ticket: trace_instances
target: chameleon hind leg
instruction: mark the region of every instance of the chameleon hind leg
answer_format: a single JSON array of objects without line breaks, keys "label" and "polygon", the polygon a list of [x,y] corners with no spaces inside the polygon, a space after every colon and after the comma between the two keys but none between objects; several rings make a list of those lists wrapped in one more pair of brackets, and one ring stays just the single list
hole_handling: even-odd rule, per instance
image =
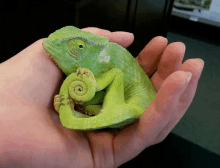
[{"label": "chameleon hind leg", "polygon": [[103,104],[103,108],[108,107],[112,107],[112,106],[125,104],[124,95],[124,94],[123,75],[121,71],[122,70],[116,69],[118,68],[114,68],[109,71],[103,74],[96,78],[97,84],[97,90],[102,90],[107,87],[107,88]]},{"label": "chameleon hind leg", "polygon": [[[111,115],[114,115],[119,118],[121,117],[121,121],[119,122],[116,121],[112,124],[107,127],[114,128],[116,128],[123,129],[126,125],[131,123],[135,121],[137,119],[133,109],[128,106],[125,102],[124,92],[123,77],[121,70],[114,68],[113,69],[105,74],[100,78],[96,79],[97,80],[97,84],[100,89],[106,85],[110,84],[109,85],[106,91],[106,93],[103,104],[103,108],[102,111],[111,118]],[[123,119],[122,115],[127,116]],[[108,80],[105,80],[107,76]]]},{"label": "chameleon hind leg", "polygon": [[124,126],[133,122],[139,117],[135,111],[135,109],[130,107],[129,105],[125,103],[123,76],[123,74],[121,70],[116,68],[114,68],[109,71],[97,77],[96,76],[97,85],[97,89],[99,90],[103,89],[107,87],[107,88],[103,103],[101,113],[105,114],[105,120],[112,120],[111,124],[108,124],[108,127],[113,128],[118,128],[122,129]]}]

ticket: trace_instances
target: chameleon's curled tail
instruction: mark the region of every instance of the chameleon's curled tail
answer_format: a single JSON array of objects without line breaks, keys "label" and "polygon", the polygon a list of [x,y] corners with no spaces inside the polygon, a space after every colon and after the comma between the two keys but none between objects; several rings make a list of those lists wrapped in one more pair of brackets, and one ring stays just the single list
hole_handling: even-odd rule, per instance
[{"label": "chameleon's curled tail", "polygon": [[70,97],[74,100],[81,102],[86,102],[90,100],[94,97],[96,91],[95,86],[95,84],[93,80],[89,77],[88,76],[74,73],[70,74],[65,81],[66,83],[66,88],[68,88],[68,92]]},{"label": "chameleon's curled tail", "polygon": [[[60,90],[60,94],[55,96],[54,99],[54,105],[55,109],[59,112],[60,107],[64,105],[66,106],[70,106],[73,112],[75,110],[79,112],[83,112],[85,114],[91,115],[98,114],[100,111],[100,105],[93,105],[96,104],[100,103],[103,101],[104,95],[103,91],[102,91],[97,94],[96,93],[96,83],[95,78],[92,72],[87,69],[85,69],[79,68],[76,73],[73,73],[68,76],[63,83]],[[81,116],[88,117],[81,114],[77,114],[75,115],[79,117]],[[91,114],[86,113],[91,111]]]}]

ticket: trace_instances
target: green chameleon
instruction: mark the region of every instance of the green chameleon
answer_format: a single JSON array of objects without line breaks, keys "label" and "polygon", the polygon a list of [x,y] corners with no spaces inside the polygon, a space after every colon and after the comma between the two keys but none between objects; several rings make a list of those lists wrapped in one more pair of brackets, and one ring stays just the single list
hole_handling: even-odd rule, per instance
[{"label": "green chameleon", "polygon": [[59,115],[61,123],[64,127],[79,130],[94,130],[104,128],[122,128],[127,125],[133,123],[139,119],[141,115],[153,100],[155,98],[156,94],[155,88],[144,71],[132,55],[124,48],[116,43],[110,42],[108,38],[93,34],[89,32],[83,31],[73,26],[66,26],[49,35],[49,37],[44,39],[43,44],[44,49],[50,54],[52,58],[58,66],[67,76],[62,85],[59,94],[54,97],[54,106]]}]

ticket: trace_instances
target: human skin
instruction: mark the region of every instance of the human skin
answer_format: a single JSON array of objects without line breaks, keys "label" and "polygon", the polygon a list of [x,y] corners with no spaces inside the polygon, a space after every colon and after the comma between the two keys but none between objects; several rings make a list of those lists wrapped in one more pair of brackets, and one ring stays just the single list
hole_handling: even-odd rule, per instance
[{"label": "human skin", "polygon": [[[148,76],[152,76],[151,80],[156,89],[157,93],[156,98],[148,107],[137,122],[119,131],[117,129],[113,130],[78,131],[65,128],[60,122],[58,113],[54,110],[53,103],[53,98],[58,92],[63,80],[62,73],[45,51],[42,46],[43,38],[37,41],[8,60],[0,64],[1,79],[0,80],[0,94],[1,98],[0,105],[0,167],[14,167],[18,168],[23,167],[63,167],[110,168],[117,167],[133,158],[146,148],[152,145],[162,142],[182,117],[192,102],[203,68],[204,62],[199,59],[189,59],[182,63],[185,52],[185,45],[181,42],[170,43],[167,47],[167,39],[163,37],[159,36],[151,40],[140,53],[136,59],[146,72]],[[111,42],[115,42],[126,48],[134,41],[134,35],[123,32],[112,32],[97,28],[85,28],[83,30],[109,38]],[[192,72],[191,80],[187,82],[188,76],[186,72]]]}]

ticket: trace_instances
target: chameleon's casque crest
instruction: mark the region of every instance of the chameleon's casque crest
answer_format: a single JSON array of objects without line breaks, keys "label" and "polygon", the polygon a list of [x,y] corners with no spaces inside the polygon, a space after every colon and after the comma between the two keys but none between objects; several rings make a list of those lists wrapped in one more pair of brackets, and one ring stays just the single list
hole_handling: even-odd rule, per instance
[{"label": "chameleon's casque crest", "polygon": [[97,35],[95,35],[89,32],[83,31],[75,27],[71,26],[67,26],[62,28],[58,30],[57,30],[53,33],[49,35],[48,39],[52,40],[57,39],[63,39],[61,40],[71,39],[75,38],[80,37],[86,40],[87,42],[87,40],[93,44],[96,45],[107,45],[109,41],[109,39],[105,37]]}]

